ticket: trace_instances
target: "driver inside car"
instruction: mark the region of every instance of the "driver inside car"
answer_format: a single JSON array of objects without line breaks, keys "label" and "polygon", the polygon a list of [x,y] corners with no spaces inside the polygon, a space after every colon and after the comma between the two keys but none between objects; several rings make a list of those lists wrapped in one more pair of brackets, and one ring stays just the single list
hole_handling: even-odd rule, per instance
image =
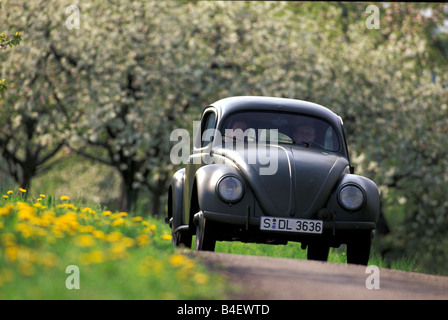
[{"label": "driver inside car", "polygon": [[236,120],[233,124],[230,129],[225,129],[224,131],[223,141],[226,142],[232,142],[242,141],[240,142],[246,141],[251,142],[256,141],[255,133],[255,129],[253,128],[249,128],[247,123],[246,122],[241,120]]},{"label": "driver inside car", "polygon": [[315,129],[312,125],[305,124],[303,125],[298,126],[293,134],[293,138],[294,142],[298,143],[303,142],[315,142]]}]

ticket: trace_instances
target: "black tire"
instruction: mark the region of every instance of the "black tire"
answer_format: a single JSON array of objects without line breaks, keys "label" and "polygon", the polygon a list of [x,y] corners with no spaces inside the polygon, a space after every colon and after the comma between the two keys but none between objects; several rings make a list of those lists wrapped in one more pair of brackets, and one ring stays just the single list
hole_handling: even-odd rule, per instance
[{"label": "black tire", "polygon": [[308,244],[307,253],[307,258],[308,260],[327,261],[328,259],[329,251],[330,247],[327,243],[319,242],[314,242],[316,243],[312,243]]},{"label": "black tire", "polygon": [[174,246],[182,248],[183,247],[191,249],[192,241],[192,235],[183,233],[184,232],[178,231],[173,231],[172,234],[172,241]]},{"label": "black tire", "polygon": [[213,235],[213,224],[205,219],[201,211],[199,212],[196,220],[197,221],[196,226],[196,251],[214,251],[215,247],[216,241]]},{"label": "black tire", "polygon": [[168,200],[169,204],[168,215],[169,215],[170,211],[172,216],[169,223],[172,230],[172,242],[175,247],[180,247],[191,248],[192,242],[192,235],[189,233],[187,228],[182,229],[182,221],[181,208],[178,207],[182,204],[177,207],[172,195],[171,189],[168,194]]},{"label": "black tire", "polygon": [[371,231],[368,231],[359,233],[353,236],[351,240],[347,244],[347,263],[354,264],[367,265],[369,260],[371,248],[371,242],[372,238]]}]

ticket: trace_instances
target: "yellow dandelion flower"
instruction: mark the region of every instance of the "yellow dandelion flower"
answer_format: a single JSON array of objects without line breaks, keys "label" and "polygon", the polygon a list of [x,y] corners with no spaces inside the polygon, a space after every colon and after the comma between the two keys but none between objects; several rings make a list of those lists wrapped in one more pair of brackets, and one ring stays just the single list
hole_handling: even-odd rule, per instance
[{"label": "yellow dandelion flower", "polygon": [[193,279],[197,284],[202,285],[203,285],[207,283],[209,279],[207,275],[203,273],[195,273],[195,276],[194,274]]},{"label": "yellow dandelion flower", "polygon": [[6,195],[3,195],[4,200],[5,199],[6,199],[10,198]]},{"label": "yellow dandelion flower", "polygon": [[119,218],[117,219],[112,222],[112,226],[119,226],[124,224],[125,222],[125,220],[121,218]]},{"label": "yellow dandelion flower", "polygon": [[127,217],[128,215],[128,213],[126,212],[121,212],[118,214],[122,217]]},{"label": "yellow dandelion flower", "polygon": [[104,216],[108,216],[112,214],[112,212],[108,210],[106,211],[104,211],[103,214]]},{"label": "yellow dandelion flower", "polygon": [[88,207],[84,207],[86,208],[82,208],[81,212],[86,213],[93,215],[96,215],[96,212],[90,208]]},{"label": "yellow dandelion flower", "polygon": [[84,233],[92,233],[96,230],[95,229],[94,227],[90,225],[85,225],[87,226],[80,226],[78,229],[79,232]]},{"label": "yellow dandelion flower", "polygon": [[99,250],[94,250],[89,253],[85,253],[81,255],[81,259],[82,263],[87,264],[97,263],[101,263],[104,262],[105,258],[105,256],[103,252]]},{"label": "yellow dandelion flower", "polygon": [[136,216],[131,219],[135,222],[140,222],[144,219],[140,216]]},{"label": "yellow dandelion flower", "polygon": [[140,245],[140,247],[146,245],[150,240],[149,236],[148,236],[145,234],[141,234],[136,237],[136,241],[139,247]]},{"label": "yellow dandelion flower", "polygon": [[128,237],[124,237],[121,241],[122,245],[126,247],[130,247],[134,246],[135,240],[132,238]]},{"label": "yellow dandelion flower", "polygon": [[12,211],[14,207],[14,205],[12,204],[8,204],[0,208],[0,216],[5,216],[9,215]]},{"label": "yellow dandelion flower", "polygon": [[16,261],[19,253],[19,248],[16,246],[8,246],[4,251],[6,259],[12,262]]},{"label": "yellow dandelion flower", "polygon": [[73,235],[75,234],[79,226],[79,224],[76,217],[76,213],[74,212],[67,212],[67,213],[54,219],[53,222],[53,226],[52,230],[55,236],[58,237],[63,237],[65,233]]},{"label": "yellow dandelion flower", "polygon": [[123,236],[120,232],[115,231],[106,235],[104,239],[108,242],[115,242],[120,240]]},{"label": "yellow dandelion flower", "polygon": [[186,274],[190,272],[190,271],[194,269],[195,264],[193,260],[181,254],[174,254],[170,256],[168,260],[171,265],[178,268],[181,267],[182,269],[182,274]]},{"label": "yellow dandelion flower", "polygon": [[66,201],[70,199],[69,196],[65,195],[61,195],[60,200],[62,201]]},{"label": "yellow dandelion flower", "polygon": [[127,256],[129,254],[126,252],[126,248],[128,248],[121,242],[116,242],[118,243],[113,243],[109,251],[110,257],[113,260],[115,260],[123,258]]},{"label": "yellow dandelion flower", "polygon": [[23,193],[26,193],[27,191],[27,190],[23,188],[19,188],[19,191]]},{"label": "yellow dandelion flower", "polygon": [[143,222],[142,220],[142,225],[145,226],[146,226],[145,231],[145,232],[154,231],[156,230],[156,226],[154,224],[150,224],[148,221],[144,220]]},{"label": "yellow dandelion flower", "polygon": [[166,240],[172,240],[172,235],[168,234],[163,234],[161,237],[161,239]]},{"label": "yellow dandelion flower", "polygon": [[32,237],[34,234],[33,228],[29,225],[26,223],[20,223],[16,225],[15,230],[19,232],[26,238]]},{"label": "yellow dandelion flower", "polygon": [[77,210],[77,209],[73,204],[67,203],[63,203],[65,204],[60,204],[55,207],[60,209],[62,208],[67,209]]},{"label": "yellow dandelion flower", "polygon": [[[47,227],[45,226],[49,226],[52,223],[55,216],[55,214],[53,211],[47,210],[48,211],[44,211],[41,215],[41,225]],[[42,207],[42,208],[43,209],[45,206]]]},{"label": "yellow dandelion flower", "polygon": [[7,193],[8,195],[13,194],[13,190],[8,190]]},{"label": "yellow dandelion flower", "polygon": [[170,256],[168,260],[170,264],[176,267],[178,267],[185,263],[185,259],[187,259],[184,255],[178,254],[174,254]]},{"label": "yellow dandelion flower", "polygon": [[103,240],[105,236],[104,237],[104,232],[100,230],[94,230],[93,232],[92,230],[92,234],[95,238]]},{"label": "yellow dandelion flower", "polygon": [[95,241],[93,236],[89,235],[81,235],[76,238],[76,244],[81,247],[88,247],[93,246]]},{"label": "yellow dandelion flower", "polygon": [[86,214],[82,213],[81,212],[78,216],[80,219],[87,220],[88,218],[88,216]]},{"label": "yellow dandelion flower", "polygon": [[32,218],[35,214],[34,209],[28,204],[24,202],[20,202],[16,205],[19,210],[18,215],[19,220],[28,220]]},{"label": "yellow dandelion flower", "polygon": [[39,194],[40,198],[45,198],[47,196],[44,194],[40,194],[40,196]]},{"label": "yellow dandelion flower", "polygon": [[112,215],[111,213],[110,218],[114,220],[119,218],[120,217],[119,214],[115,213],[113,214]]}]

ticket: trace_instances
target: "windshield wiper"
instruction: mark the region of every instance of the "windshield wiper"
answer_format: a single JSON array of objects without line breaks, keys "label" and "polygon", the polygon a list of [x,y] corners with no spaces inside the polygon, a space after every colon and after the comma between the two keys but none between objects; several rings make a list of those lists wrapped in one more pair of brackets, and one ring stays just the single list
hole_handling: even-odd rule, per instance
[{"label": "windshield wiper", "polygon": [[309,148],[311,144],[310,142],[304,141],[299,142],[297,141],[293,141],[294,144],[302,144],[306,146],[306,148]]}]

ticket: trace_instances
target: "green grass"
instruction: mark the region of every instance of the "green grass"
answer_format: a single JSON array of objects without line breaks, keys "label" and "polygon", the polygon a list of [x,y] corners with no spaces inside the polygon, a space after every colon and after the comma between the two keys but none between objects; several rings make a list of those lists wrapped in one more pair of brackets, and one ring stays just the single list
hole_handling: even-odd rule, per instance
[{"label": "green grass", "polygon": [[[212,273],[199,261],[174,248],[171,242],[170,229],[161,219],[137,216],[125,213],[106,211],[96,204],[85,206],[81,200],[73,201],[53,196],[37,194],[15,190],[10,194],[5,190],[0,193],[0,299],[220,299],[226,299],[235,288],[220,275]],[[301,259],[306,259],[306,250],[301,249],[300,243],[291,242],[286,245],[249,244],[238,242],[217,242],[216,252]],[[397,259],[385,261],[374,251],[368,264],[384,268],[414,271],[415,263],[413,259]],[[74,265],[79,268],[79,289],[68,289],[65,282],[72,277],[73,273],[66,273],[66,267]],[[346,263],[345,247],[330,250],[329,262]]]},{"label": "green grass", "polygon": [[[136,217],[126,213],[105,211],[98,207],[87,207],[78,202],[74,203],[60,198],[29,195],[25,192],[15,191],[10,194],[4,191],[0,196],[0,299],[196,299],[224,299],[229,289],[223,277],[211,273],[198,261],[181,253],[172,246],[169,227],[160,219]],[[79,273],[71,271],[67,272],[67,266],[78,266]],[[79,283],[79,289],[72,288],[72,284]]]},{"label": "green grass", "polygon": [[[218,252],[238,254],[277,257],[299,259],[306,260],[306,250],[303,250],[300,243],[290,242],[286,245],[277,245],[259,244],[235,242],[217,242],[215,251]],[[392,260],[383,260],[379,254],[372,250],[371,256],[369,261],[369,265],[374,265],[383,268],[387,268],[408,271],[416,271],[415,266],[415,260],[411,258],[399,258]],[[329,255],[328,262],[341,263],[347,263],[345,244],[338,248],[331,248]]]}]

